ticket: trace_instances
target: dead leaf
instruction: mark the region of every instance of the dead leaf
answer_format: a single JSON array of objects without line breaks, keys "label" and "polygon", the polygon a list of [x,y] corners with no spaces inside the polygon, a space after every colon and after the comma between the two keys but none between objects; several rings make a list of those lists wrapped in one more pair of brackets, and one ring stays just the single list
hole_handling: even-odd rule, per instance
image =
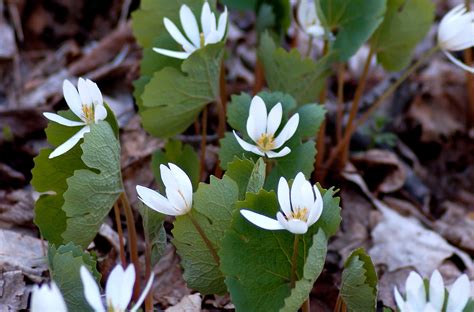
[{"label": "dead leaf", "polygon": [[0,271],[0,311],[18,311],[27,308],[28,298],[29,293],[26,289],[25,285],[24,276],[22,271],[17,270],[15,271],[6,271],[4,272]]},{"label": "dead leaf", "polygon": [[190,295],[189,295],[182,298],[180,302],[176,305],[168,308],[164,311],[169,312],[200,312],[201,310],[201,306],[202,302],[201,295],[198,293]]}]

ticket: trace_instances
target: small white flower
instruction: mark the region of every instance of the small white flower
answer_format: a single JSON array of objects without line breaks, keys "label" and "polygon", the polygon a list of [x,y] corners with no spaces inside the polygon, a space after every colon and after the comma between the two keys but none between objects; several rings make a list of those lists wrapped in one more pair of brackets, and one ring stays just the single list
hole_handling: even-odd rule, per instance
[{"label": "small white flower", "polygon": [[246,128],[249,136],[257,145],[249,144],[243,140],[233,131],[235,137],[241,147],[245,150],[261,156],[266,156],[270,158],[284,157],[292,151],[289,147],[285,147],[279,152],[273,151],[282,147],[284,143],[292,137],[296,131],[299,123],[299,114],[297,113],[292,116],[276,138],[275,134],[281,124],[282,116],[282,105],[279,103],[273,107],[268,115],[266,106],[262,98],[258,96],[254,96],[251,102]]},{"label": "small white flower", "polygon": [[276,216],[277,220],[268,217],[248,210],[240,210],[241,214],[249,221],[259,227],[269,230],[280,230],[285,229],[294,234],[303,234],[307,232],[308,228],[316,222],[321,216],[323,209],[323,199],[316,185],[312,187],[309,181],[305,179],[304,175],[300,171],[297,175],[291,187],[291,193],[287,182],[284,178],[280,178],[278,189],[278,199],[281,210]]},{"label": "small white flower", "polygon": [[41,312],[45,311],[56,312],[67,312],[67,308],[64,300],[62,296],[60,291],[55,283],[52,281],[50,285],[44,284],[40,286],[36,285],[33,287],[30,306],[31,312]]},{"label": "small white flower", "polygon": [[177,166],[169,162],[169,168],[164,165],[160,165],[161,178],[165,186],[166,197],[151,189],[139,185],[135,186],[140,200],[149,207],[161,213],[174,216],[183,215],[189,212],[192,207],[193,190],[191,181],[185,172]]},{"label": "small white flower", "polygon": [[474,47],[474,11],[467,11],[466,6],[462,4],[455,7],[446,14],[441,20],[438,31],[438,43],[442,50],[451,61],[465,70],[474,73],[474,67],[471,67],[465,64],[453,56],[450,52],[463,50]]},{"label": "small white flower", "polygon": [[209,44],[213,44],[223,40],[226,31],[228,14],[227,9],[221,14],[218,20],[215,15],[211,10],[207,0],[203,5],[201,13],[201,30],[200,30],[196,19],[190,8],[187,5],[183,4],[180,9],[180,19],[182,27],[186,36],[184,36],[178,28],[172,21],[165,17],[164,20],[164,25],[168,32],[174,40],[182,46],[184,52],[173,51],[159,48],[152,48],[156,52],[171,57],[181,59],[186,59],[195,51]]},{"label": "small white flower", "polygon": [[[95,312],[103,312],[107,311],[114,312],[125,312],[131,300],[135,281],[135,271],[134,267],[131,263],[124,272],[123,267],[119,264],[113,269],[108,278],[105,290],[105,308],[102,301],[99,288],[93,277],[86,267],[82,266],[80,272],[82,282],[84,290],[84,296],[86,300]],[[153,283],[154,275],[152,274],[138,300],[130,310],[131,312],[135,312],[141,306]]]},{"label": "small white flower", "polygon": [[[405,290],[406,288],[406,301],[401,295],[396,287],[394,289],[394,294],[397,306],[400,312],[442,312],[445,300],[445,286],[441,275],[436,269],[431,276],[429,286],[429,299],[423,280],[420,275],[412,271],[406,281]],[[463,274],[454,283],[449,293],[446,310],[445,312],[462,312],[468,302],[470,294],[470,283],[467,276]]]},{"label": "small white flower", "polygon": [[53,158],[65,153],[74,147],[84,135],[86,133],[90,132],[90,125],[105,119],[107,115],[107,111],[103,104],[103,98],[99,89],[95,83],[88,79],[86,80],[79,78],[78,85],[78,90],[74,87],[72,83],[67,80],[63,81],[63,91],[66,102],[71,110],[82,121],[75,121],[67,119],[59,115],[52,113],[42,113],[46,118],[52,121],[68,127],[76,127],[81,126],[84,127],[80,130],[69,139],[54,150],[49,156],[49,158]]},{"label": "small white flower", "polygon": [[325,32],[324,28],[321,23],[317,15],[315,1],[313,0],[300,0],[297,7],[297,19],[298,23],[301,27],[309,36],[316,37],[320,37],[324,36]]}]

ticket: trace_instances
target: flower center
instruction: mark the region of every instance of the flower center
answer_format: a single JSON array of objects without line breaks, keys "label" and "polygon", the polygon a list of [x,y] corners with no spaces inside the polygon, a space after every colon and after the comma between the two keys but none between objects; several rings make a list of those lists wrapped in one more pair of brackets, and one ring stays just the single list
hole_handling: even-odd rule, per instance
[{"label": "flower center", "polygon": [[275,148],[274,138],[272,134],[263,133],[257,141],[256,143],[261,149],[262,150],[266,152],[271,150]]},{"label": "flower center", "polygon": [[95,106],[91,105],[82,104],[82,115],[83,119],[87,124],[94,123],[94,107]]},{"label": "flower center", "polygon": [[295,208],[287,219],[290,220],[295,219],[306,222],[307,220],[308,209],[306,208]]},{"label": "flower center", "polygon": [[204,47],[205,45],[205,37],[203,32],[201,32],[200,35],[200,47]]}]

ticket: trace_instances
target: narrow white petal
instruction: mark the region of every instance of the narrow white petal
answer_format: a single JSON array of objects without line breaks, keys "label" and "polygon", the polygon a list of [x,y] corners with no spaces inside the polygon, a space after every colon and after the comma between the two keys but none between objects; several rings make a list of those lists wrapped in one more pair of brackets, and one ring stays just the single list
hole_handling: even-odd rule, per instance
[{"label": "narrow white petal", "polygon": [[160,54],[171,57],[179,59],[187,59],[191,53],[189,52],[183,52],[173,51],[165,49],[157,48],[153,48],[154,51]]},{"label": "narrow white petal", "polygon": [[281,209],[287,217],[291,215],[292,209],[291,211],[290,196],[290,190],[287,182],[285,178],[281,177],[280,178],[278,186],[278,192],[277,192],[279,204]]},{"label": "narrow white petal", "polygon": [[294,219],[290,220],[288,220],[287,227],[286,229],[290,232],[296,234],[304,234],[307,232],[308,228],[308,226],[306,222],[300,220]]},{"label": "narrow white petal", "polygon": [[152,273],[142,293],[139,298],[135,304],[130,310],[130,312],[136,312],[140,307],[144,301],[146,297],[152,286],[154,279],[154,273]]},{"label": "narrow white petal", "polygon": [[85,125],[85,123],[81,121],[82,122],[77,121],[73,121],[65,118],[57,114],[45,112],[45,113],[42,114],[48,119],[52,121],[60,124],[66,126],[70,127],[81,126]]},{"label": "narrow white petal", "polygon": [[435,309],[429,302],[424,308],[423,312],[438,312],[442,310]]},{"label": "narrow white petal", "polygon": [[187,213],[191,208],[192,207],[188,206],[182,195],[179,191],[178,189],[170,188],[166,188],[166,195],[168,200],[173,207],[173,209],[177,211],[176,215],[183,215]]},{"label": "narrow white petal", "polygon": [[177,215],[177,211],[175,210],[166,198],[157,192],[146,187],[141,186],[137,184],[136,188],[138,196],[138,199],[142,201],[146,205],[152,209],[163,214],[175,216]]},{"label": "narrow white petal", "polygon": [[275,145],[275,149],[279,148],[287,141],[293,136],[297,129],[299,124],[299,114],[297,113],[291,117],[279,134],[275,139],[274,143]]},{"label": "narrow white petal", "polygon": [[96,123],[101,120],[104,120],[107,116],[107,111],[105,107],[106,106],[101,105],[97,105],[95,108],[94,114],[94,118]]},{"label": "narrow white petal", "polygon": [[190,179],[186,173],[180,168],[174,164],[172,163],[168,163],[169,167],[171,171],[176,178],[178,182],[179,188],[188,206],[191,207],[192,205],[193,190],[192,183]]},{"label": "narrow white petal", "polygon": [[470,282],[468,276],[464,274],[457,279],[451,288],[449,292],[448,301],[447,305],[446,312],[462,312],[464,308],[468,302],[470,295]]},{"label": "narrow white petal", "polygon": [[240,212],[248,221],[261,228],[268,230],[281,230],[285,228],[277,220],[269,218],[269,217],[256,213],[252,211],[246,210],[242,209],[244,210],[240,210]]},{"label": "narrow white petal", "polygon": [[179,185],[177,179],[174,175],[169,167],[161,163],[160,168],[160,172],[161,178],[166,189],[170,189],[179,190]]},{"label": "narrow white petal", "polygon": [[396,287],[394,287],[394,295],[397,306],[400,311],[401,312],[405,312],[406,310],[405,306],[405,302],[401,295]]},{"label": "narrow white petal", "polygon": [[247,122],[247,132],[251,139],[256,142],[260,137],[261,135],[265,133],[267,125],[267,111],[266,106],[262,98],[258,96],[254,96],[251,102],[249,112],[249,116]]},{"label": "narrow white petal", "polygon": [[[135,269],[133,264],[129,264],[122,276],[119,284],[120,288],[120,298],[114,298],[114,302],[115,302],[114,306],[119,308],[125,311],[129,304],[131,300],[133,292],[134,285],[136,277],[135,273]],[[121,266],[120,264],[116,266]]]},{"label": "narrow white petal", "polygon": [[220,15],[217,28],[218,35],[219,41],[223,40],[226,31],[227,25],[228,13],[227,8],[226,6],[224,12]]},{"label": "narrow white petal", "polygon": [[205,45],[212,44],[219,42],[219,35],[217,31],[212,31],[205,37],[205,41],[204,43]]},{"label": "narrow white petal", "polygon": [[268,115],[266,132],[273,135],[275,134],[279,127],[282,119],[282,114],[283,112],[281,103],[278,103],[273,107]]},{"label": "narrow white petal", "polygon": [[406,290],[407,302],[411,307],[417,311],[422,311],[426,303],[426,292],[424,286],[423,279],[417,273],[412,271],[407,279],[406,284]]},{"label": "narrow white petal", "polygon": [[298,208],[305,208],[304,203],[303,201],[302,203],[302,197],[303,185],[307,182],[305,177],[303,173],[299,172],[296,176],[292,184],[291,189],[291,201],[293,209]]},{"label": "narrow white petal", "polygon": [[283,157],[287,155],[291,152],[291,149],[287,147],[284,147],[281,151],[277,152],[270,151],[266,152],[266,156],[269,158],[278,158]]},{"label": "narrow white petal", "polygon": [[174,40],[182,46],[185,47],[193,47],[195,48],[183,35],[177,27],[172,21],[167,18],[164,18],[163,23],[164,21],[164,25],[168,32]]},{"label": "narrow white petal", "polygon": [[84,104],[90,106],[92,105],[92,99],[87,82],[83,78],[79,78],[78,83],[78,87],[79,95],[81,99],[81,102],[84,106]]},{"label": "narrow white petal", "polygon": [[121,300],[121,290],[123,281],[124,273],[123,267],[120,265],[116,265],[109,275],[107,280],[105,289],[106,297],[106,302],[109,309],[111,308],[119,307]]},{"label": "narrow white petal", "polygon": [[313,205],[310,209],[310,212],[308,218],[308,225],[310,226],[316,222],[317,222],[321,215],[323,210],[323,200],[319,190],[317,186],[315,185],[314,184],[313,189],[313,190],[316,196],[316,199]]},{"label": "narrow white petal", "polygon": [[30,306],[31,312],[41,312],[46,311],[63,312],[67,312],[67,308],[64,300],[59,289],[55,283],[52,281],[50,285],[44,284],[40,286],[34,285],[31,297],[31,302]]},{"label": "narrow white petal", "polygon": [[434,308],[439,311],[441,311],[444,303],[445,295],[445,289],[443,279],[441,275],[438,270],[435,270],[432,274],[430,279],[429,292],[429,301]]},{"label": "narrow white petal", "polygon": [[261,152],[257,146],[250,144],[241,139],[236,133],[234,130],[233,133],[237,141],[242,148],[246,151],[247,151],[251,152],[260,156],[265,156],[265,155],[262,151]]},{"label": "narrow white petal", "polygon": [[106,312],[102,303],[100,291],[98,286],[91,274],[85,266],[81,266],[80,270],[80,274],[84,290],[84,296],[89,305],[93,308],[95,312]]},{"label": "narrow white petal", "polygon": [[[292,204],[295,205],[299,205],[299,207],[302,207],[310,209],[313,205],[315,201],[315,197],[313,192],[313,188],[311,184],[308,180],[305,179],[301,186],[300,197],[299,202],[295,203]],[[301,173],[303,177],[305,176]]]},{"label": "narrow white petal", "polygon": [[446,51],[443,51],[448,58],[456,65],[460,67],[465,70],[474,74],[474,67],[471,67],[462,62],[456,58],[450,53]]},{"label": "narrow white petal", "polygon": [[200,47],[200,33],[196,19],[190,8],[186,5],[182,5],[180,9],[180,20],[185,33],[195,47]]},{"label": "narrow white petal", "polygon": [[103,99],[102,94],[96,83],[88,79],[87,78],[86,82],[88,86],[89,92],[92,99],[92,101],[95,106],[99,105],[103,105]]},{"label": "narrow white petal", "polygon": [[[211,23],[210,25],[211,17],[211,13],[212,13],[208,2],[206,0],[205,3],[203,5],[201,13],[201,25],[203,32],[204,36],[207,37],[207,36],[211,31]],[[214,19],[214,24],[215,22],[215,17]]]},{"label": "narrow white petal", "polygon": [[306,31],[308,34],[309,35],[316,38],[319,37],[321,37],[325,35],[325,31],[323,27],[319,25],[312,25],[306,29]]},{"label": "narrow white petal", "polygon": [[49,156],[50,159],[61,155],[67,152],[75,146],[84,135],[86,133],[90,131],[90,127],[89,126],[85,126],[65,142],[56,148]]},{"label": "narrow white petal", "polygon": [[67,80],[63,80],[63,94],[65,99],[68,106],[75,115],[82,119],[82,106],[81,99],[77,90],[71,82]]}]

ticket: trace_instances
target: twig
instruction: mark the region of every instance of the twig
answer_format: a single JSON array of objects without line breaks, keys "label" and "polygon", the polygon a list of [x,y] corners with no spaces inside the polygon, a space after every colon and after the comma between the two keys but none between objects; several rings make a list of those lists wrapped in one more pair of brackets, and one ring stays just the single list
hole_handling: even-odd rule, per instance
[{"label": "twig", "polygon": [[120,209],[118,205],[118,201],[117,200],[114,204],[114,208],[115,220],[119,237],[119,245],[120,251],[119,249],[122,267],[125,268],[127,265],[125,252],[123,236],[123,231],[120,218]]},{"label": "twig", "polygon": [[337,101],[336,124],[336,137],[337,141],[335,142],[340,142],[342,138],[342,124],[344,109],[344,76],[345,64],[341,63],[338,67],[337,91]]},{"label": "twig", "polygon": [[[315,162],[315,170],[314,175],[316,180],[322,183],[321,176],[322,172],[321,172],[320,168],[323,163],[325,156],[325,146],[326,124],[327,126],[326,120],[323,120],[317,135],[316,148],[317,152]],[[327,80],[325,80],[320,93],[318,97],[318,101],[321,106],[326,100],[327,94]],[[329,49],[327,40],[325,39],[323,49],[323,55],[326,55]]]},{"label": "twig", "polygon": [[206,137],[207,129],[207,114],[208,116],[207,110],[207,106],[205,106],[202,112],[201,127],[201,141],[200,150],[201,148],[200,155],[200,178],[204,180],[205,159],[206,153],[206,149],[207,141],[206,143],[207,135]]}]

